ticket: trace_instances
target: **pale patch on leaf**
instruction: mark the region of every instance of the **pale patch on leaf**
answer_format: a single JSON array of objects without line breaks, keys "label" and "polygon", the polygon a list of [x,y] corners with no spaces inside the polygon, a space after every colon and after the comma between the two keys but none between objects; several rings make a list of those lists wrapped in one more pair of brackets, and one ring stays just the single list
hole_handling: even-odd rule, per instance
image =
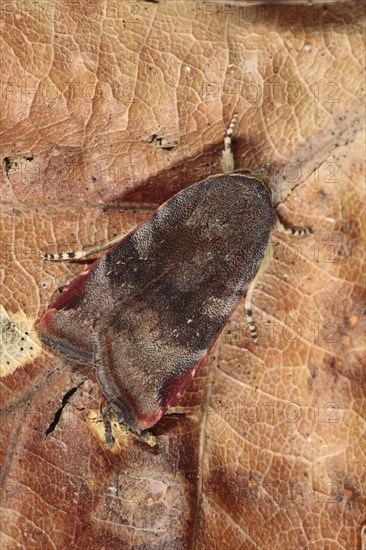
[{"label": "pale patch on leaf", "polygon": [[1,357],[0,372],[0,377],[11,374],[20,366],[32,361],[41,353],[42,349],[36,334],[33,329],[34,320],[27,318],[24,312],[20,311],[10,316],[2,305],[0,305],[0,320],[1,332],[0,353]]}]

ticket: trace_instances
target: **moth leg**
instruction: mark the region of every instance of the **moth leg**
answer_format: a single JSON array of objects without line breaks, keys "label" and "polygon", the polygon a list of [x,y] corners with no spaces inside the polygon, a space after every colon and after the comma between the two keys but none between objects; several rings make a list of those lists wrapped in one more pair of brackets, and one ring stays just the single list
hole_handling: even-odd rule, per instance
[{"label": "moth leg", "polygon": [[277,217],[277,221],[275,229],[276,230],[289,235],[294,236],[303,236],[314,233],[313,232],[313,230],[311,226],[301,229],[295,229],[285,226]]},{"label": "moth leg", "polygon": [[82,259],[100,252],[107,249],[121,241],[124,236],[119,236],[114,239],[108,242],[86,249],[82,251],[68,252],[61,252],[53,254],[43,253],[41,255],[41,259],[49,261],[61,261],[78,259]]},{"label": "moth leg", "polygon": [[234,157],[232,152],[231,145],[233,131],[237,122],[238,116],[237,114],[234,114],[229,126],[224,136],[224,150],[222,151],[221,162],[222,173],[226,174],[234,172]]},{"label": "moth leg", "polygon": [[112,404],[110,406],[115,418],[120,426],[128,433],[141,442],[146,444],[151,447],[157,446],[157,441],[154,435],[149,430],[139,431],[140,432],[135,431],[130,427],[126,423],[122,417],[119,409],[116,405]]},{"label": "moth leg", "polygon": [[271,254],[272,248],[272,241],[270,237],[268,245],[261,263],[256,275],[249,285],[248,288],[244,304],[247,324],[251,333],[251,336],[255,344],[258,340],[258,336],[255,323],[254,323],[252,311],[252,298],[256,285],[258,281],[265,271],[270,263]]},{"label": "moth leg", "polygon": [[146,430],[140,433],[133,431],[121,418],[118,408],[113,404],[111,403],[101,411],[103,421],[105,429],[105,434],[106,444],[108,448],[112,448],[116,440],[113,434],[113,429],[112,422],[115,421],[122,427],[125,432],[131,435],[139,441],[144,443],[151,447],[157,446],[157,441],[154,435],[150,431]]},{"label": "moth leg", "polygon": [[102,409],[101,413],[105,430],[105,434],[106,444],[108,448],[112,448],[115,442],[115,439],[112,433],[112,425],[110,415],[111,417],[111,411],[112,413],[110,406]]},{"label": "moth leg", "polygon": [[[272,240],[270,239],[265,254],[258,271],[256,275],[248,287],[245,302],[245,310],[247,323],[254,343],[258,341],[258,336],[255,324],[253,320],[252,308],[251,304],[254,290],[258,281],[270,263],[270,259],[272,254]],[[277,218],[276,227],[275,225],[274,231],[278,230],[286,234],[294,236],[304,236],[313,233],[313,229],[310,226],[303,229],[294,229],[286,226]]]}]

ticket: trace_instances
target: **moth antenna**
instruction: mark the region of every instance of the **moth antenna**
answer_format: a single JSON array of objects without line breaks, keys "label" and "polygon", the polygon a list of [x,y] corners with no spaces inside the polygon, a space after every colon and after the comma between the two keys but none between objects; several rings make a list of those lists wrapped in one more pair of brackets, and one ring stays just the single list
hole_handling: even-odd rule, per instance
[{"label": "moth antenna", "polygon": [[222,151],[221,162],[221,167],[224,174],[232,173],[235,167],[234,158],[231,147],[232,139],[232,135],[238,119],[238,114],[234,114],[230,123],[229,127],[228,127],[224,136],[224,150]]}]

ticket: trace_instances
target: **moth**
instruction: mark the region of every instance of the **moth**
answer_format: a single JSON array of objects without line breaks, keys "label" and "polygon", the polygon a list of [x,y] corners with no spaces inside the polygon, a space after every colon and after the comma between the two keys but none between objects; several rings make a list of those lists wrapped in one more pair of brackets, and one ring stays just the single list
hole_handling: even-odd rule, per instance
[{"label": "moth", "polygon": [[[235,114],[224,136],[221,174],[210,176],[176,194],[156,210],[147,221],[122,238],[118,238],[104,246],[110,248],[74,280],[49,307],[39,322],[37,328],[40,339],[47,346],[69,358],[93,366],[102,392],[118,412],[119,420],[137,434],[154,426],[186,388],[224,326],[242,295],[246,294],[245,308],[248,324],[254,341],[257,335],[251,309],[251,297],[259,274],[268,262],[266,255],[271,234],[276,228],[295,235],[306,235],[311,229],[297,230],[285,228],[278,220],[267,185],[259,178],[234,169],[231,138],[237,118]],[[69,252],[43,256],[48,260],[78,259],[99,251],[104,247],[95,247],[86,252]]]}]

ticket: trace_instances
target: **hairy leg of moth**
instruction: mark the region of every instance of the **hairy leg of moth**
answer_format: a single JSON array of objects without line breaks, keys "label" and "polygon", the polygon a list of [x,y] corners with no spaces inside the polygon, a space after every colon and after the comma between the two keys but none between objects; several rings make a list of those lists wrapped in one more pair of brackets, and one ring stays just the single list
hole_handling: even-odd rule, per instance
[{"label": "hairy leg of moth", "polygon": [[[250,284],[247,291],[245,302],[245,310],[247,323],[253,340],[256,342],[258,341],[258,336],[252,313],[252,296],[258,281],[267,268],[270,262],[272,242],[270,238],[265,254],[258,271],[255,277]],[[307,227],[303,229],[294,229],[286,226],[277,218],[277,222],[274,231],[279,231],[292,236],[304,236],[313,233],[312,227]]]},{"label": "hairy leg of moth", "polygon": [[157,446],[157,441],[155,436],[148,430],[139,433],[135,432],[129,427],[127,426],[121,418],[120,410],[114,404],[110,404],[102,410],[102,417],[105,429],[106,444],[108,448],[112,448],[116,440],[113,434],[113,422],[117,422],[124,430],[134,436],[135,438],[151,447]]},{"label": "hairy leg of moth", "polygon": [[222,151],[221,162],[221,167],[224,174],[232,173],[234,170],[234,157],[231,148],[231,144],[233,131],[237,122],[238,117],[235,113],[224,136],[224,150]]},{"label": "hairy leg of moth", "polygon": [[277,221],[276,226],[274,230],[277,231],[293,236],[303,236],[314,233],[313,232],[313,230],[311,226],[301,229],[294,229],[284,225],[277,217]]},{"label": "hairy leg of moth", "polygon": [[267,268],[270,262],[272,243],[271,237],[270,237],[266,251],[256,275],[249,285],[248,288],[244,304],[247,324],[251,333],[251,336],[254,342],[258,342],[258,336],[255,324],[253,320],[252,307],[252,298],[254,290],[258,281]]},{"label": "hairy leg of moth", "polygon": [[111,416],[111,409],[110,405],[108,406],[103,408],[101,412],[103,422],[105,430],[105,436],[106,444],[108,448],[112,448],[115,442],[115,439],[112,432],[112,424],[110,416]]},{"label": "hairy leg of moth", "polygon": [[107,249],[121,241],[125,235],[120,235],[112,240],[108,242],[86,249],[82,251],[66,252],[62,252],[51,254],[46,253],[41,255],[43,260],[52,261],[62,261],[67,260],[82,259],[100,252]]}]

